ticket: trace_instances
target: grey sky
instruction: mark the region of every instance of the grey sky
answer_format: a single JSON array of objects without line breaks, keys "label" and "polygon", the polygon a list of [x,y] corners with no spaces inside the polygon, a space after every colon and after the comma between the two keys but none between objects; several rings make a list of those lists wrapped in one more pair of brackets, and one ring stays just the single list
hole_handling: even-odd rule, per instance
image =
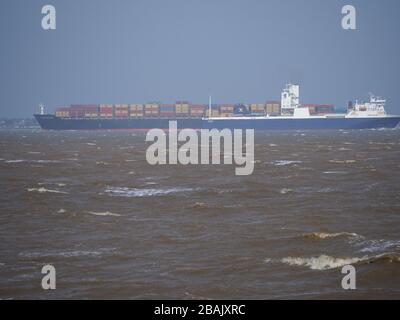
[{"label": "grey sky", "polygon": [[[128,103],[152,101],[173,102],[180,99],[206,103],[211,93],[215,102],[261,102],[267,99],[279,99],[281,89],[288,80],[301,83],[301,103],[333,103],[337,107],[343,107],[349,99],[366,98],[370,91],[386,97],[388,101],[387,109],[392,113],[400,113],[398,82],[400,71],[399,26],[400,0],[188,0],[91,0],[45,0],[0,0],[0,94],[1,102],[0,117],[31,116],[40,102],[44,103],[50,112],[56,106],[78,103]],[[353,4],[357,10],[357,31],[346,31],[341,28],[341,7],[346,4]],[[41,27],[41,7],[46,4],[53,4],[57,11],[57,31],[44,31]]]}]

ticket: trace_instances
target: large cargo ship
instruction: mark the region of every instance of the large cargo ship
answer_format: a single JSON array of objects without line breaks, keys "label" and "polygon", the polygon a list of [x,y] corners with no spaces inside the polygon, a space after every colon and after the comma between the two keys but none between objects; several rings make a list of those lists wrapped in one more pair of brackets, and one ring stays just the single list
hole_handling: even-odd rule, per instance
[{"label": "large cargo ship", "polygon": [[371,95],[369,102],[363,103],[356,101],[354,105],[350,102],[345,113],[335,113],[332,105],[299,104],[299,85],[288,84],[282,92],[280,101],[271,101],[264,103],[242,104],[225,104],[215,105],[211,103],[211,97],[208,105],[192,104],[186,101],[179,101],[174,104],[155,103],[139,104],[72,105],[68,107],[57,108],[55,114],[45,114],[42,106],[40,113],[34,115],[41,127],[48,130],[103,130],[122,129],[145,130],[155,128],[168,129],[171,121],[176,121],[178,129],[188,128],[199,129],[246,129],[269,130],[336,129],[364,129],[393,128],[397,127],[400,121],[400,116],[388,115],[385,110],[385,100]]}]

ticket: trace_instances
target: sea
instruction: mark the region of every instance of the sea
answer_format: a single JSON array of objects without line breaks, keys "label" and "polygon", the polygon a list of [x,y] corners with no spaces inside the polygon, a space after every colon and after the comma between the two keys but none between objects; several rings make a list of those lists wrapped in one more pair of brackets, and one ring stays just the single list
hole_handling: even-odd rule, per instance
[{"label": "sea", "polygon": [[[247,176],[235,176],[235,165],[150,165],[146,159],[146,133],[127,131],[98,131],[94,132],[25,130],[0,129],[0,299],[291,299],[400,299],[400,130],[282,131],[255,132],[254,172]],[[44,291],[42,267],[49,265],[55,268],[56,289]],[[342,268],[348,265],[354,266],[356,289],[344,289],[342,283],[346,274]]]}]

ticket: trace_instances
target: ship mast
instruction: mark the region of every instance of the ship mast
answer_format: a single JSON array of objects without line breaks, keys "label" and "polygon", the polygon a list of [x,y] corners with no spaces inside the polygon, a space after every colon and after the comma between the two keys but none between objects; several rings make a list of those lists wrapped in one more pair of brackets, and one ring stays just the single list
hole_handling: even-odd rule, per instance
[{"label": "ship mast", "polygon": [[209,96],[209,118],[213,117],[212,116],[212,98],[213,97]]},{"label": "ship mast", "polygon": [[40,115],[44,115],[45,111],[44,110],[44,104],[40,103],[39,106],[39,113]]}]

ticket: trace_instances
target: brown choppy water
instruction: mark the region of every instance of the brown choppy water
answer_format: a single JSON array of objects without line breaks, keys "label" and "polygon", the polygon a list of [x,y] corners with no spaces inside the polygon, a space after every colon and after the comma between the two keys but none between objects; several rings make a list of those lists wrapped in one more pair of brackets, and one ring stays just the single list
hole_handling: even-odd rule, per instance
[{"label": "brown choppy water", "polygon": [[[53,132],[0,130],[0,299],[95,298],[163,299],[167,298],[188,299],[303,299],[400,298],[400,130],[266,132],[256,134],[255,169],[251,176],[236,177],[232,165],[192,166],[149,166],[145,159],[145,134],[128,132]],[[357,290],[351,292],[341,289],[341,267],[350,263],[357,268]],[[52,263],[57,269],[57,289],[50,292],[41,289],[41,267]]]}]

